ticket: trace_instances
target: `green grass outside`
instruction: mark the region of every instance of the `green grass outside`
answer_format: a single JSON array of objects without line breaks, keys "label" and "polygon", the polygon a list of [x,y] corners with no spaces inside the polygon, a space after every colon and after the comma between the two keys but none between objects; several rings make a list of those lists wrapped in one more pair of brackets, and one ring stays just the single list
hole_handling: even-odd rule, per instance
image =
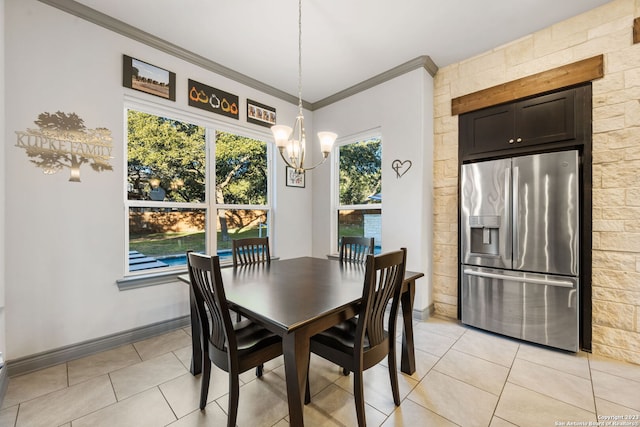
[{"label": "green grass outside", "polygon": [[362,225],[345,225],[343,226],[339,226],[339,233],[338,233],[340,237],[345,236],[354,237],[352,236],[358,237],[362,237],[364,234],[364,226]]},{"label": "green grass outside", "polygon": [[[168,232],[162,233],[147,234],[143,236],[132,236],[130,240],[129,250],[134,250],[146,255],[154,257],[160,257],[173,254],[182,254],[189,250],[200,252],[206,251],[205,232],[185,233],[180,233]],[[259,237],[259,232],[258,228],[240,230],[240,232],[230,229],[228,239],[224,240],[221,233],[217,233],[217,250],[231,249],[231,240],[240,238]],[[339,236],[363,236],[364,230],[362,225],[347,225],[339,227]]]}]

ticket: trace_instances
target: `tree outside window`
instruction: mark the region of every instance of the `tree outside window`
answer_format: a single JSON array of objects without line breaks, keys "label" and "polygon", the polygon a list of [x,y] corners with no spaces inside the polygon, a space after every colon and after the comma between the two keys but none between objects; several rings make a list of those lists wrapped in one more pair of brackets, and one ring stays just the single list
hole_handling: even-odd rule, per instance
[{"label": "tree outside window", "polygon": [[206,178],[205,128],[191,124],[132,110],[128,110],[128,200],[146,200],[188,203],[205,202]]},{"label": "tree outside window", "polygon": [[[230,258],[230,239],[255,234],[266,234],[268,212],[268,174],[267,147],[265,142],[221,131],[216,131],[182,121],[129,109],[127,113],[127,192],[128,230],[127,238],[129,250],[128,272],[147,272],[151,269],[183,268],[186,263],[186,250],[208,253],[209,231],[216,220],[217,250],[223,261]],[[215,168],[208,172],[206,138],[207,133],[215,134]],[[215,191],[208,191],[208,182],[215,183]],[[208,178],[207,173],[215,173],[215,178]]]},{"label": "tree outside window", "polygon": [[340,146],[338,152],[338,190],[339,196],[337,213],[338,235],[338,246],[343,236],[375,237],[377,252],[381,244],[381,201],[382,197],[381,166],[382,143],[378,136],[346,144]]},{"label": "tree outside window", "polygon": [[217,239],[218,251],[231,249],[231,239],[266,236],[268,228],[268,167],[267,142],[219,131],[216,134],[215,155],[216,159],[215,184],[216,203],[217,207]]}]

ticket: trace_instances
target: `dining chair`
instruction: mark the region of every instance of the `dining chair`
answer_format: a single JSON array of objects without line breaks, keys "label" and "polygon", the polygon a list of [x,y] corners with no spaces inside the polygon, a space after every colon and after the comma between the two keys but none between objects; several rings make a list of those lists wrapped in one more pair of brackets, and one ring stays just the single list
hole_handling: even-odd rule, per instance
[{"label": "dining chair", "polygon": [[263,263],[270,263],[269,237],[245,238],[232,240],[232,257],[234,267],[241,265]]},{"label": "dining chair", "polygon": [[[281,338],[259,325],[249,320],[232,323],[221,275],[219,256],[208,256],[188,251],[188,268],[191,286],[193,287],[203,340],[203,362],[200,401],[200,409],[204,409],[207,402],[212,363],[229,374],[228,427],[236,427],[239,396],[239,374],[253,368],[261,368],[264,363],[282,354],[282,343]],[[204,363],[208,357],[210,363]],[[263,369],[259,369],[260,377]]]},{"label": "dining chair", "polygon": [[[339,253],[339,260],[342,262],[346,262],[364,264],[365,261],[368,254],[374,254],[374,243],[375,239],[372,237],[342,236]],[[343,367],[343,376],[349,376],[349,370]]]},{"label": "dining chair", "polygon": [[[388,358],[388,367],[393,399],[397,407],[400,403],[395,352],[396,320],[406,261],[406,248],[400,250],[379,255],[367,255],[363,292],[358,317],[347,320],[312,337],[310,344],[311,352],[354,373],[354,394],[358,425],[362,427],[366,426],[364,398],[363,393],[363,371],[375,366],[386,357]],[[385,311],[391,299],[391,306],[387,329],[384,328]],[[305,403],[310,403],[309,374],[307,376]]]},{"label": "dining chair", "polygon": [[[269,237],[265,237],[234,239],[232,241],[232,261],[234,267],[253,264],[264,263],[270,263]],[[237,322],[241,321],[241,317],[240,313],[237,313]]]},{"label": "dining chair", "polygon": [[368,254],[374,254],[374,238],[347,236],[342,236],[339,254],[339,259],[343,262],[355,262],[364,263]]}]

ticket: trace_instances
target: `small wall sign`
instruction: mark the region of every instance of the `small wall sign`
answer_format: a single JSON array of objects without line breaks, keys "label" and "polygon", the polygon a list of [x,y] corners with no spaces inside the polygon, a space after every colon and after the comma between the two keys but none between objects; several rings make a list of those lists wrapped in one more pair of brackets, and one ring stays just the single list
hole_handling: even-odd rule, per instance
[{"label": "small wall sign", "polygon": [[396,176],[398,179],[402,177],[411,167],[413,163],[409,160],[402,161],[397,159],[392,162],[392,169],[396,172]]},{"label": "small wall sign", "polygon": [[239,119],[239,97],[221,90],[217,89],[190,79],[188,81],[188,105],[194,107],[236,119]]}]

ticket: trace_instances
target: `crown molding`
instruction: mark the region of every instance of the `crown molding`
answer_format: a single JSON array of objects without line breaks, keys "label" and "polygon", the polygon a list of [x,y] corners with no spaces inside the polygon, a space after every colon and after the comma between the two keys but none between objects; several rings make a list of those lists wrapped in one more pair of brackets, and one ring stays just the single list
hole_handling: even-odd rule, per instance
[{"label": "crown molding", "polygon": [[436,73],[438,69],[437,65],[433,62],[429,56],[424,55],[411,60],[373,77],[350,87],[327,97],[312,104],[312,111],[329,105],[346,98],[376,86],[380,84],[402,75],[419,68],[424,68],[433,77]]},{"label": "crown molding", "polygon": [[[293,104],[298,104],[298,98],[295,96],[245,75],[144,31],[73,0],[37,0],[42,3],[58,9],[126,37],[220,75],[242,84]],[[421,56],[414,59],[314,103],[310,103],[303,100],[303,107],[311,111],[321,108],[375,86],[421,67],[434,76],[438,68],[429,56]]]},{"label": "crown molding", "polygon": [[299,103],[297,97],[275,88],[220,64],[153,35],[73,0],[38,0],[41,2],[97,25],[161,51],[232,80],[295,104]]}]

